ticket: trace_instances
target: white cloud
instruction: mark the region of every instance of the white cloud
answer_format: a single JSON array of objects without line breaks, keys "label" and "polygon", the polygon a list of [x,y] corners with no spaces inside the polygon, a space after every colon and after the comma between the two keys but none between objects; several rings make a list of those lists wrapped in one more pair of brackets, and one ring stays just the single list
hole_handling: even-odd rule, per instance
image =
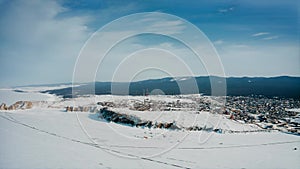
[{"label": "white cloud", "polygon": [[[4,45],[0,48],[1,52],[1,72],[8,72],[4,69],[13,72],[10,76],[15,83],[21,84],[25,82],[25,81],[33,83],[46,83],[56,81],[71,81],[74,63],[80,49],[90,34],[87,26],[86,26],[90,19],[88,16],[66,16],[60,15],[68,10],[55,1],[41,0],[37,0],[33,1],[10,1],[0,17],[0,36]],[[3,76],[8,76],[4,74]]]},{"label": "white cloud", "polygon": [[254,37],[261,36],[271,34],[268,32],[261,32],[257,33],[251,35]]},{"label": "white cloud", "polygon": [[217,40],[213,42],[213,44],[218,45],[220,45],[224,43],[224,41],[222,40]]},{"label": "white cloud", "polygon": [[180,20],[167,20],[167,19],[164,21],[154,21],[153,23],[149,24],[148,29],[147,27],[146,31],[153,32],[159,32],[167,34],[173,34],[180,33],[183,29],[184,31],[185,27],[184,23]]},{"label": "white cloud", "polygon": [[232,48],[249,48],[250,46],[242,44],[234,44],[236,45],[231,45]]},{"label": "white cloud", "polygon": [[269,37],[263,38],[263,40],[269,40],[278,39],[280,37],[278,36],[271,36]]}]

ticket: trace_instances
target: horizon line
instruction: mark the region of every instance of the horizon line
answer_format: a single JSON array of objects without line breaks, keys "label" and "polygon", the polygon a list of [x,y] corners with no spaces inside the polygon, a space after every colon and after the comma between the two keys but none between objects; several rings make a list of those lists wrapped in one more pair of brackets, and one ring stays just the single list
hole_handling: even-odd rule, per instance
[{"label": "horizon line", "polygon": [[[172,77],[168,76],[159,78],[153,78],[145,79],[134,81],[129,82],[127,81],[114,81],[116,82],[108,81],[99,81],[81,82],[66,82],[48,83],[43,83],[37,84],[39,83],[33,84],[28,84],[22,85],[10,86],[11,88],[24,87],[37,86],[56,85],[65,85],[80,84],[97,83],[95,82],[102,83],[126,83],[137,82],[141,82],[151,80],[156,80],[172,78],[174,79],[179,78],[191,78],[208,77],[227,78],[225,79],[234,78],[267,78],[265,79],[272,78],[288,77],[291,78],[300,78],[300,74],[299,76],[286,75],[272,76],[225,76],[225,77],[214,75],[208,75],[204,76],[204,75],[202,76],[180,76]],[[4,86],[2,87],[0,87],[1,88],[5,88]]]}]

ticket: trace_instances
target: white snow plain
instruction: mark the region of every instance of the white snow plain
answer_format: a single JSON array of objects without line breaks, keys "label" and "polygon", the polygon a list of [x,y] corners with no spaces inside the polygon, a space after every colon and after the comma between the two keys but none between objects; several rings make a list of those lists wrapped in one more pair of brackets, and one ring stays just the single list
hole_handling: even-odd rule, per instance
[{"label": "white snow plain", "polygon": [[1,89],[0,92],[0,104],[3,103],[10,105],[18,101],[54,101],[58,98],[53,95],[45,93],[42,93],[34,91],[30,91],[17,92],[11,89]]},{"label": "white snow plain", "polygon": [[[24,169],[41,168],[61,168],[65,169],[82,168],[120,168],[137,169],[144,168],[242,168],[248,169],[253,168],[287,168],[300,168],[300,137],[275,131],[271,132],[229,133],[222,134],[214,132],[178,130],[138,128],[107,122],[98,118],[96,113],[69,113],[64,111],[64,107],[68,105],[87,105],[97,101],[109,100],[120,101],[128,96],[120,96],[113,98],[109,96],[94,96],[63,100],[52,95],[53,99],[42,105],[35,104],[33,108],[28,110],[0,111],[0,136],[1,140],[0,147],[0,168],[20,168]],[[145,119],[150,119],[158,121],[170,121],[177,120],[180,125],[187,126],[191,123],[202,125],[217,125],[221,128],[241,131],[255,129],[255,126],[234,122],[221,115],[211,115],[206,112],[198,114],[196,119],[193,112],[153,112],[141,112],[117,108],[114,110],[133,114]],[[157,96],[157,98],[169,100],[173,97]],[[143,98],[129,96],[138,100]],[[50,107],[43,105],[49,103]]]}]

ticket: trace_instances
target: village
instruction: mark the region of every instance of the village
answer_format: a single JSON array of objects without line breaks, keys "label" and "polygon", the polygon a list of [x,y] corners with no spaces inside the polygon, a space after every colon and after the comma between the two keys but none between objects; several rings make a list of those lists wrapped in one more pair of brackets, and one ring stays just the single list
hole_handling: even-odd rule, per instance
[{"label": "village", "polygon": [[[229,114],[231,119],[238,120],[247,123],[254,123],[264,129],[270,129],[279,130],[285,132],[289,132],[293,133],[300,134],[300,118],[299,113],[300,101],[290,98],[284,99],[286,98],[279,98],[275,97],[273,98],[269,98],[262,96],[256,96],[246,97],[242,96],[236,97],[226,97],[226,108],[223,114]],[[298,111],[294,110],[294,108],[298,108]]]},{"label": "village", "polygon": [[[227,96],[223,103],[215,104],[219,97],[202,96],[198,97],[195,95],[175,95],[170,97],[174,100],[164,100],[151,98],[151,96],[145,96],[144,99],[126,99],[119,101],[107,101],[97,102],[97,106],[100,106],[100,112],[102,109],[123,108],[127,108],[134,111],[173,112],[171,111],[182,111],[186,112],[191,111],[200,113],[203,112],[208,112],[218,114],[222,114],[229,119],[242,123],[249,124],[254,124],[264,130],[277,130],[298,135],[300,134],[300,113],[299,115],[300,100],[289,98],[269,98],[262,96]],[[85,106],[74,107],[68,106],[65,111],[88,111],[97,112],[96,107],[83,107]]]}]

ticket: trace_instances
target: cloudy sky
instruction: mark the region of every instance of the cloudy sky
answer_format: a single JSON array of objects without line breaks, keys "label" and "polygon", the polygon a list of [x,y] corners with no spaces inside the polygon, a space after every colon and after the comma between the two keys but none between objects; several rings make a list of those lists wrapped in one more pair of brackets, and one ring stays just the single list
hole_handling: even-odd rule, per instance
[{"label": "cloudy sky", "polygon": [[[100,28],[114,20],[127,15],[142,12],[161,12],[177,16],[193,24],[202,31],[212,43],[216,49],[223,65],[225,76],[279,76],[283,75],[300,76],[300,50],[299,46],[300,14],[300,3],[293,1],[274,0],[270,3],[269,1],[243,0],[214,0],[186,1],[174,0],[170,1],[152,0],[146,1],[142,0],[134,1],[119,0],[111,1],[96,0],[92,1],[85,0],[79,1],[55,0],[0,0],[0,87],[32,84],[41,84],[67,82],[72,82],[74,68],[79,52],[91,35]],[[109,61],[113,56],[126,57],[129,53],[122,55],[129,45],[133,49],[141,49],[136,46],[161,47],[174,51],[184,48],[179,43],[171,39],[145,35],[146,36],[128,39],[121,44],[106,58],[106,63],[94,80],[105,81],[110,80],[111,74],[107,73],[116,60]],[[192,58],[184,58],[193,54],[182,49],[178,52],[186,62],[190,62],[189,67],[195,70],[195,75],[207,75],[204,66],[198,65]],[[148,53],[144,51],[133,57],[155,60],[159,61],[159,55],[165,55],[161,62],[168,62],[167,57],[171,57],[171,53],[155,50]],[[165,18],[165,25],[157,23],[152,23],[158,29],[176,33],[183,31],[176,21],[169,21]],[[165,73],[157,73],[154,69],[145,73],[141,79],[171,75]],[[174,76],[184,76],[186,71],[175,71]],[[126,31],[129,27],[123,26],[118,31]],[[135,50],[128,50],[132,53]],[[118,32],[108,32],[114,34]],[[156,57],[150,55],[154,53]]]}]

